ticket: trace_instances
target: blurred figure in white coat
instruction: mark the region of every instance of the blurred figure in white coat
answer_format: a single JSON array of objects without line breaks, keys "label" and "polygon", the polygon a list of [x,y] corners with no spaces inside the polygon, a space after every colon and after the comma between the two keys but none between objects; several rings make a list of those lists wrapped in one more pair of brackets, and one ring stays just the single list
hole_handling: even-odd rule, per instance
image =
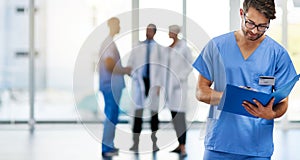
[{"label": "blurred figure in white coat", "polygon": [[148,24],[146,31],[146,40],[140,43],[134,47],[132,52],[128,61],[128,66],[132,67],[132,74],[131,72],[132,80],[132,98],[134,103],[135,109],[134,121],[133,128],[133,139],[134,143],[130,150],[133,151],[138,152],[139,140],[142,128],[143,118],[143,112],[145,108],[150,109],[151,113],[151,138],[153,142],[153,151],[158,150],[156,133],[158,129],[159,122],[158,117],[159,101],[160,87],[163,85],[164,75],[161,71],[163,66],[161,65],[162,53],[163,48],[166,48],[160,45],[153,39],[156,32],[156,25],[152,24]]},{"label": "blurred figure in white coat", "polygon": [[185,114],[187,102],[188,78],[192,70],[193,57],[189,48],[186,43],[186,41],[178,39],[178,35],[180,32],[180,27],[177,25],[170,25],[169,28],[169,38],[173,39],[173,43],[168,47],[167,58],[165,62],[167,67],[166,77],[165,82],[166,106],[170,109],[172,117],[172,121],[175,129],[179,144],[177,148],[172,151],[173,152],[179,153],[181,157],[185,157],[187,155],[185,150],[186,138],[186,128],[187,130],[186,123]]}]

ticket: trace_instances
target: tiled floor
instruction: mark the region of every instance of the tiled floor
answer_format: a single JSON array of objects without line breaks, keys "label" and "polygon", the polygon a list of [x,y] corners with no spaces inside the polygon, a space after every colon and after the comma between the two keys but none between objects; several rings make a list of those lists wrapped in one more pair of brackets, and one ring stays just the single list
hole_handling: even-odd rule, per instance
[{"label": "tiled floor", "polygon": [[[28,125],[14,124],[10,125],[0,125],[0,160],[101,160],[101,135],[102,125],[100,124],[43,124],[37,124],[33,134],[29,133]],[[140,145],[140,147],[143,153],[137,154],[128,151],[128,148],[133,144],[129,133],[130,129],[130,124],[120,124],[118,128],[116,136],[116,145],[120,150],[120,155],[111,159],[116,160],[176,160],[180,159],[178,154],[168,152],[176,147],[175,137],[175,133],[169,124],[163,124],[162,129],[158,133],[158,144],[161,150],[154,154],[148,149],[151,144],[151,140],[147,135],[151,132],[147,129],[143,130],[144,137]],[[272,160],[300,160],[299,156],[300,138],[300,124],[292,124],[296,126],[284,131],[279,124],[276,124],[274,137],[275,151]],[[187,148],[188,156],[184,159],[193,160],[201,160],[203,155],[203,137],[204,133],[203,128],[204,124],[200,123],[197,123],[192,125],[187,134]]]}]

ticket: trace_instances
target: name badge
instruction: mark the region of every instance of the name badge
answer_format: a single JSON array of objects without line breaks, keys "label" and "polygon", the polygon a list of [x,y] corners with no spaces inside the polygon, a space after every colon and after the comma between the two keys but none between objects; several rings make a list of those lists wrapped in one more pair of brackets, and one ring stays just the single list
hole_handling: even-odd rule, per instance
[{"label": "name badge", "polygon": [[271,86],[275,85],[275,77],[269,76],[260,76],[259,79],[259,85],[273,85]]}]

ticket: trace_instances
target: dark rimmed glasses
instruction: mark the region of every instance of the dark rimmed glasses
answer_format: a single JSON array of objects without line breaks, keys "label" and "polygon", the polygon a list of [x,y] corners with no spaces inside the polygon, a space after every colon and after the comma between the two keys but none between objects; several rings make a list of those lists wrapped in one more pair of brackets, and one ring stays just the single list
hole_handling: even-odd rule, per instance
[{"label": "dark rimmed glasses", "polygon": [[260,32],[264,32],[268,30],[269,26],[270,25],[260,24],[256,25],[254,22],[247,20],[246,19],[246,14],[244,14],[245,26],[249,29],[251,29],[258,28],[256,29]]}]

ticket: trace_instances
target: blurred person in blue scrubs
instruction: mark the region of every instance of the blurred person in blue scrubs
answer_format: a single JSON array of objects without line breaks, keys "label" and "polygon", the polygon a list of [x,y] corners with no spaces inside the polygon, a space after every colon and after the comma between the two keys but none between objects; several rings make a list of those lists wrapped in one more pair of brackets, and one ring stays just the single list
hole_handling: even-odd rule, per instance
[{"label": "blurred person in blue scrubs", "polygon": [[[227,160],[270,160],[274,150],[273,141],[273,133],[274,119],[283,116],[288,107],[288,97],[287,97],[275,105],[273,97],[267,105],[263,106],[259,101],[255,100],[251,102],[244,101],[242,105],[246,110],[256,118],[244,116],[223,111],[218,109],[218,105],[227,84],[238,86],[247,86],[264,93],[271,93],[275,90],[279,89],[296,76],[296,72],[288,53],[284,48],[270,37],[265,34],[270,26],[270,21],[276,18],[274,0],[244,0],[243,7],[239,12],[241,20],[241,29],[214,38],[208,42],[193,65],[199,72],[196,96],[199,101],[204,102],[211,105],[207,122],[207,128],[206,132],[204,160],[226,159]],[[267,85],[260,85],[259,80],[263,76],[269,76],[275,78],[275,83]],[[220,20],[220,27],[223,25]]]},{"label": "blurred person in blue scrubs", "polygon": [[193,57],[191,52],[185,40],[177,38],[180,31],[180,26],[176,25],[170,25],[169,28],[169,37],[173,40],[172,44],[168,48],[166,63],[166,81],[165,85],[166,99],[165,105],[169,108],[171,112],[172,120],[178,141],[179,145],[172,152],[179,153],[181,157],[187,156],[185,145],[186,143],[186,129],[187,131],[186,122],[186,118],[185,114],[187,106],[188,77],[192,70]]},{"label": "blurred person in blue scrubs", "polygon": [[118,122],[119,110],[119,106],[121,95],[123,88],[125,88],[124,75],[127,74],[129,75],[131,71],[131,67],[122,67],[120,56],[119,52],[113,38],[117,34],[119,33],[120,29],[120,22],[118,18],[112,17],[106,22],[110,30],[108,37],[104,41],[101,46],[99,58],[100,58],[99,63],[99,90],[103,93],[105,104],[104,113],[105,111],[106,118],[104,122],[103,136],[102,141],[102,157],[110,157],[118,154],[118,149],[115,148],[114,143],[115,132],[116,126]]}]

